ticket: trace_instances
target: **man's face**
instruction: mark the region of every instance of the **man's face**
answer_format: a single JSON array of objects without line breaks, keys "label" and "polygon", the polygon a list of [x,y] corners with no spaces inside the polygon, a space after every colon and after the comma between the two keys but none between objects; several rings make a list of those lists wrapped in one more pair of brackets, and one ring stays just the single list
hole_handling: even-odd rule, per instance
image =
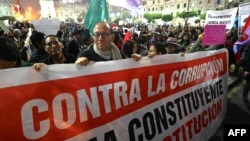
[{"label": "man's face", "polygon": [[76,34],[75,36],[76,40],[80,42],[81,40],[82,42],[82,35],[80,34]]},{"label": "man's face", "polygon": [[53,56],[54,55],[58,55],[62,54],[62,52],[63,46],[61,42],[59,42],[57,38],[53,36],[48,37],[45,41],[45,51],[49,54]]},{"label": "man's face", "polygon": [[171,54],[175,53],[176,49],[176,46],[172,44],[167,44],[165,47],[167,53],[170,54]]},{"label": "man's face", "polygon": [[114,34],[111,33],[109,28],[107,24],[105,23],[100,23],[98,24],[94,27],[94,35],[93,37],[95,45],[96,43],[97,48],[103,51],[110,50],[111,41],[112,43],[114,40]]}]

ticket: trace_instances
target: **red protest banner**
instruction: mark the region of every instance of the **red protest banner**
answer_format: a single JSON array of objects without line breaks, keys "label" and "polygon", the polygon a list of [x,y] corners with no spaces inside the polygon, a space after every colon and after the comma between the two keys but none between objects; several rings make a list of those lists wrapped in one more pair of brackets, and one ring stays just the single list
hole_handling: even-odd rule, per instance
[{"label": "red protest banner", "polygon": [[[131,139],[136,138],[135,127],[142,127],[139,119],[144,117],[146,119],[151,110],[155,111],[157,107],[161,107],[162,103],[167,102],[171,105],[166,113],[173,116],[174,122],[168,122],[169,126],[164,129],[169,131],[159,135],[155,133],[150,136],[146,136],[147,139],[160,139],[172,137],[171,133],[179,126],[177,121],[188,122],[181,120],[185,117],[192,117],[200,113],[192,111],[181,113],[177,106],[186,102],[181,102],[184,97],[180,96],[186,93],[194,87],[200,87],[204,90],[208,84],[219,92],[217,96],[213,96],[207,92],[211,96],[211,100],[208,99],[203,101],[203,105],[198,108],[200,112],[207,113],[205,109],[210,110],[209,106],[213,107],[212,99],[218,99],[218,104],[221,105],[222,97],[223,85],[222,81],[217,80],[227,74],[227,53],[222,51],[221,53],[211,55],[201,58],[195,58],[180,62],[174,61],[170,63],[153,63],[150,66],[146,65],[138,67],[134,67],[112,71],[108,71],[99,73],[94,72],[88,75],[76,76],[33,83],[28,83],[0,88],[0,115],[1,131],[0,138],[3,140],[66,140],[75,137],[82,140],[99,139],[104,140],[105,136],[117,138],[122,138],[123,134]],[[211,116],[209,123],[216,119],[217,116],[224,116],[217,111],[218,115]],[[157,126],[159,134],[161,127]],[[203,127],[207,128],[208,123]],[[146,129],[143,129],[147,135]],[[197,132],[198,136],[201,133]],[[51,75],[57,75],[56,73]]]}]

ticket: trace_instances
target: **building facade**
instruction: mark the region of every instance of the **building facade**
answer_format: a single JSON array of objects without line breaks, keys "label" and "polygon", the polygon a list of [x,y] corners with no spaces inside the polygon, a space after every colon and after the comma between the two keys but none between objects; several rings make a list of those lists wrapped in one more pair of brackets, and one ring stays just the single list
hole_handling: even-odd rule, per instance
[{"label": "building facade", "polygon": [[11,0],[1,0],[0,3],[0,16],[13,16],[13,10],[14,6],[13,8],[14,4],[13,6],[13,1]]},{"label": "building facade", "polygon": [[225,9],[227,4],[231,2],[237,2],[241,3],[250,2],[250,0],[142,0],[142,3],[144,10],[145,13],[155,13],[170,14],[174,16],[174,17],[179,13],[184,11],[187,12],[192,10],[197,11],[197,14],[201,14],[206,12],[208,10]]},{"label": "building facade", "polygon": [[68,3],[59,2],[59,0],[54,0],[56,13],[57,18],[63,21],[67,19],[75,19],[73,20],[77,21],[77,19],[82,13],[87,11],[87,4],[89,3],[83,3],[67,2]]},{"label": "building facade", "polygon": [[[185,11],[186,12],[194,10],[195,11],[199,14],[205,13],[208,10],[225,9],[228,3],[232,2],[236,2],[241,3],[250,2],[250,0],[142,0],[142,7],[144,11],[144,13],[156,13],[169,14],[174,16],[172,17],[176,17],[177,14]],[[55,16],[60,19],[63,20],[70,18],[76,20],[82,14],[87,11],[88,6],[91,0],[39,0],[44,2],[45,3],[54,3],[55,11],[51,12],[49,12],[45,7],[45,12],[40,13],[45,17],[48,16],[53,17]],[[13,6],[17,3],[16,1],[18,0],[1,0],[0,3],[0,16],[13,16]],[[107,0],[108,3],[109,0]]]},{"label": "building facade", "polygon": [[[41,18],[57,18],[63,21],[69,18],[74,20],[76,21],[78,17],[82,14],[87,11],[87,7],[89,4],[90,0],[38,0],[40,4],[40,10]],[[18,4],[17,0],[1,0],[0,3],[0,16],[15,16],[14,13],[14,6]],[[21,10],[22,14],[27,13],[27,9],[23,9],[23,7],[20,8],[22,8]],[[22,20],[25,20],[25,16],[24,14],[24,19]]]}]

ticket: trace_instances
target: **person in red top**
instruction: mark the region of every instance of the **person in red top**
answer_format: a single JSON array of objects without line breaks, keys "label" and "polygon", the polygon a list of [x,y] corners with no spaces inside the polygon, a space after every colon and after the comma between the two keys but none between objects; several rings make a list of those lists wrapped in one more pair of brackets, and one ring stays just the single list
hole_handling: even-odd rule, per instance
[{"label": "person in red top", "polygon": [[124,44],[127,40],[133,39],[132,38],[132,32],[131,31],[127,31],[125,34],[123,41]]},{"label": "person in red top", "polygon": [[122,45],[123,39],[120,34],[119,32],[115,31],[114,34],[115,34],[114,43],[119,49],[120,50],[122,50]]}]

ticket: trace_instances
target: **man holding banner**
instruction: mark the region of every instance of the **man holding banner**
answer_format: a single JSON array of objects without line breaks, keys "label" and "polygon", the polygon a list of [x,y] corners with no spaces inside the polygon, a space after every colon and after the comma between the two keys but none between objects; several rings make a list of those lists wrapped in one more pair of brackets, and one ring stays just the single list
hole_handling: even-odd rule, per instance
[{"label": "man holding banner", "polygon": [[[86,65],[91,61],[97,62],[100,61],[116,60],[125,59],[125,56],[118,48],[114,43],[112,43],[114,40],[114,33],[111,27],[107,22],[101,21],[95,25],[93,32],[94,32],[93,38],[94,40],[94,44],[90,46],[89,47],[89,48],[83,51],[78,54],[78,58],[75,63],[81,65]],[[133,54],[132,57],[133,58],[137,61],[140,60],[141,56],[137,54]]]}]

